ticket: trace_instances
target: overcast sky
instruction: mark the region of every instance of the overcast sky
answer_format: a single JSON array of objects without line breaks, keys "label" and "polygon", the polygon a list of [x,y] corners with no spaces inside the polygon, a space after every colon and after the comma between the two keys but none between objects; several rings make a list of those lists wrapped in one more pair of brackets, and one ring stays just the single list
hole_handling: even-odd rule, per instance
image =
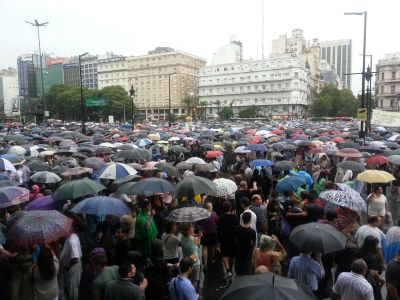
[{"label": "overcast sky", "polygon": [[[229,36],[234,35],[244,43],[244,58],[261,58],[261,14],[262,0],[61,0],[0,0],[0,68],[16,67],[16,59],[18,55],[38,50],[36,30],[24,22],[36,19],[40,22],[49,21],[49,26],[41,30],[42,50],[58,56],[70,56],[86,52],[93,54],[100,54],[111,51],[117,54],[128,55],[141,55],[158,46],[167,46],[197,55],[210,62],[213,53],[229,41]],[[271,41],[295,28],[302,28],[307,41],[317,37],[320,41],[349,38],[353,40],[353,72],[361,72],[362,52],[363,16],[343,16],[344,12],[368,10],[367,43],[367,54],[373,54],[374,64],[387,53],[400,52],[400,41],[398,37],[400,1],[352,0],[286,0],[277,1],[265,0],[265,57],[271,53]],[[360,77],[356,75],[353,79],[353,92],[357,93],[360,89]]]}]

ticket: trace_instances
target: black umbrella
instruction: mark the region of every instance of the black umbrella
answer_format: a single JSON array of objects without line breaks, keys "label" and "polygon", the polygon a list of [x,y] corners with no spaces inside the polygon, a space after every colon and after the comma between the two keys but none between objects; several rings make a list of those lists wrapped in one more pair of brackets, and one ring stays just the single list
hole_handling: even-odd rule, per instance
[{"label": "black umbrella", "polygon": [[123,185],[117,191],[132,195],[154,195],[160,193],[167,193],[175,191],[175,186],[169,182],[163,179],[159,178],[148,178],[139,181],[132,185],[130,182]]},{"label": "black umbrella", "polygon": [[167,173],[168,176],[173,177],[178,177],[180,176],[180,172],[179,171],[176,167],[171,164],[167,163],[159,163],[155,165],[156,168],[161,171]]},{"label": "black umbrella", "polygon": [[360,151],[369,153],[380,154],[384,152],[385,151],[377,147],[368,146],[364,146],[360,148]]},{"label": "black umbrella", "polygon": [[361,147],[357,144],[349,141],[343,141],[345,142],[338,143],[337,146],[338,149],[351,148],[358,149]]},{"label": "black umbrella", "polygon": [[293,169],[296,165],[296,164],[290,161],[279,161],[275,163],[274,168],[275,171],[287,171]]},{"label": "black umbrella", "polygon": [[365,168],[361,163],[353,161],[344,161],[340,163],[336,166],[341,168],[347,170],[349,170],[360,173],[361,172],[365,171]]},{"label": "black umbrella", "polygon": [[286,300],[290,299],[303,300],[310,300],[317,299],[304,284],[296,280],[283,277],[271,273],[242,276],[235,279],[225,292],[221,299],[222,300],[242,300],[246,299],[257,300],[262,300],[266,299],[271,300]]},{"label": "black umbrella", "polygon": [[182,146],[176,145],[173,146],[168,149],[168,152],[181,153],[188,153],[191,151],[186,148]]},{"label": "black umbrella", "polygon": [[178,183],[176,187],[176,196],[179,198],[186,196],[189,197],[196,195],[212,192],[216,192],[217,185],[212,181],[206,178],[198,176],[188,176]]}]

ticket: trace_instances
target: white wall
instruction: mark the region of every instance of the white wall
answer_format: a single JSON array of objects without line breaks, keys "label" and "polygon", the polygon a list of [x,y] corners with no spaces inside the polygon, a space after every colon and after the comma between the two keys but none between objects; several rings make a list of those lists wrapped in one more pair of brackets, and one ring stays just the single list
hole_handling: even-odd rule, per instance
[{"label": "white wall", "polygon": [[[17,75],[13,75],[11,76],[1,76],[0,79],[2,82],[2,95],[0,95],[0,98],[3,98],[4,102],[4,111],[6,115],[9,115],[16,111],[19,112],[19,100],[18,79]],[[15,109],[13,111],[13,105]]]}]

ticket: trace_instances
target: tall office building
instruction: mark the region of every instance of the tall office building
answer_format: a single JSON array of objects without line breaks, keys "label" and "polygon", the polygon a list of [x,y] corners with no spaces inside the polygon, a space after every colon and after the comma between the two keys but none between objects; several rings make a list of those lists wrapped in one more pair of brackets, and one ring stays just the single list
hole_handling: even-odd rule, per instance
[{"label": "tall office building", "polygon": [[326,60],[330,65],[337,73],[341,79],[344,87],[345,88],[351,89],[351,76],[346,74],[350,74],[352,71],[352,39],[343,39],[341,40],[337,40],[322,42],[320,44],[321,51],[320,55],[321,59]]},{"label": "tall office building", "polygon": [[0,70],[0,113],[6,116],[19,115],[19,90],[18,83],[17,70],[12,68],[4,70]]},{"label": "tall office building", "polygon": [[[45,66],[43,66],[43,78],[44,92],[46,93],[52,85],[64,84],[64,72],[63,65],[66,58],[56,58],[52,59],[48,59]],[[36,81],[38,97],[42,95],[42,84],[40,78],[40,74],[41,70],[36,68],[36,75],[37,81]]]},{"label": "tall office building", "polygon": [[36,73],[36,69],[40,63],[40,59],[38,55],[34,54],[25,54],[27,55],[22,55],[17,58],[17,64],[18,84],[20,99],[20,109],[22,114],[26,114],[28,112],[29,104],[30,100],[37,97]]}]

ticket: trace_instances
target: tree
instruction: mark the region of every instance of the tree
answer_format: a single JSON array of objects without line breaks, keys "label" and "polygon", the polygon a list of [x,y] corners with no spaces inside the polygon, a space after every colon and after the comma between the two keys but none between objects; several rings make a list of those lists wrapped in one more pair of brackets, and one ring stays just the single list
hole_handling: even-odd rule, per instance
[{"label": "tree", "polygon": [[206,101],[201,101],[199,104],[201,110],[200,114],[203,121],[205,120],[206,111],[207,103]]},{"label": "tree", "polygon": [[223,107],[219,112],[218,114],[221,121],[231,119],[234,115],[234,113],[232,109],[228,107]]},{"label": "tree", "polygon": [[255,118],[257,115],[257,108],[255,106],[251,106],[244,109],[239,112],[239,117],[242,118]]},{"label": "tree", "polygon": [[310,111],[314,116],[318,117],[322,117],[326,116],[331,117],[340,116],[355,117],[357,113],[357,109],[359,105],[357,98],[353,95],[351,90],[347,89],[339,90],[335,85],[329,84],[325,85],[319,94],[315,99],[311,106]]}]

